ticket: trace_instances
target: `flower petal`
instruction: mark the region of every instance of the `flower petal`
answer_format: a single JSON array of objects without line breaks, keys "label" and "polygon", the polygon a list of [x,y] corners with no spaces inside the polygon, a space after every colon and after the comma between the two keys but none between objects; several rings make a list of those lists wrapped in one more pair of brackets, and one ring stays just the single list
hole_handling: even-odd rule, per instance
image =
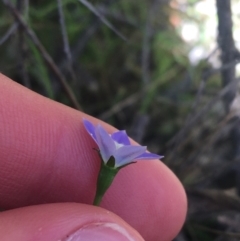
[{"label": "flower petal", "polygon": [[83,123],[85,128],[89,134],[94,140],[97,144],[97,142],[95,132],[95,128],[93,124],[89,121],[85,119],[83,119]]},{"label": "flower petal", "polygon": [[121,130],[123,131],[118,131],[114,133],[111,135],[112,139],[120,144],[126,145],[130,145],[130,142],[125,130]]},{"label": "flower petal", "polygon": [[107,132],[99,125],[95,128],[96,140],[99,147],[102,158],[105,163],[107,163],[107,162],[111,156],[113,156],[116,149],[115,144],[113,140]]},{"label": "flower petal", "polygon": [[135,160],[145,160],[156,159],[160,159],[164,157],[165,156],[156,155],[158,154],[148,153],[146,152],[141,155],[135,158]]},{"label": "flower petal", "polygon": [[146,147],[144,146],[136,146],[126,145],[128,146],[119,147],[121,148],[117,149],[114,155],[115,159],[115,167],[123,166],[124,165],[129,163],[134,162],[134,159],[142,154],[146,151]]}]

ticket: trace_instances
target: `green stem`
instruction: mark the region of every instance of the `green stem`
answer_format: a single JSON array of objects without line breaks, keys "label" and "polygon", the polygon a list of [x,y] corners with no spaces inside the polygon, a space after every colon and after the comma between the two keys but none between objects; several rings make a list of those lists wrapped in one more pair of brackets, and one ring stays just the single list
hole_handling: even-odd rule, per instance
[{"label": "green stem", "polygon": [[98,196],[96,193],[93,204],[95,206],[99,206],[99,205],[101,201],[103,196]]},{"label": "green stem", "polygon": [[97,184],[97,188],[94,200],[93,205],[97,206],[99,205],[101,201],[103,196],[107,190],[110,186],[113,181],[114,177],[115,177],[119,170],[119,169],[107,166],[102,160],[100,171],[98,177]]}]

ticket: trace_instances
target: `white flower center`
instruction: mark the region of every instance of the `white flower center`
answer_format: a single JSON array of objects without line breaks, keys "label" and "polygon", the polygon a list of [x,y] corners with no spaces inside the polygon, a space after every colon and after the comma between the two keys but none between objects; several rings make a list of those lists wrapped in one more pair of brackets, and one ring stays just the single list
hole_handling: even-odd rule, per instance
[{"label": "white flower center", "polygon": [[118,149],[121,147],[125,145],[123,144],[121,144],[115,141],[114,142],[117,150]]}]

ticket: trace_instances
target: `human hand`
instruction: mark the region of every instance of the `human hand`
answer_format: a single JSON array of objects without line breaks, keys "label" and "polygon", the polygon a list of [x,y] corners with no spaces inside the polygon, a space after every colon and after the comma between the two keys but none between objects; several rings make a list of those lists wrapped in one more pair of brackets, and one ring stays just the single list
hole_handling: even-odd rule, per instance
[{"label": "human hand", "polygon": [[[95,124],[101,121],[85,114],[43,97],[21,86],[0,74],[0,207],[7,210],[0,214],[0,236],[2,241],[51,241],[56,240],[67,241],[88,240],[93,241],[124,240],[143,240],[140,235],[147,241],[171,241],[182,226],[186,212],[186,199],[184,191],[180,183],[170,170],[161,161],[142,161],[122,169],[105,195],[100,207],[92,206],[100,163],[97,153],[92,150],[95,144],[83,127],[82,118],[85,117]],[[102,126],[110,132],[115,131],[113,127],[101,122]]]}]

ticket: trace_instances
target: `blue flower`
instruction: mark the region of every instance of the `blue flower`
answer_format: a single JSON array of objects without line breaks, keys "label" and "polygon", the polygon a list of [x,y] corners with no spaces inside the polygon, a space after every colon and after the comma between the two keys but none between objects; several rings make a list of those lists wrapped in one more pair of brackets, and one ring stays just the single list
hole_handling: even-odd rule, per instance
[{"label": "blue flower", "polygon": [[152,153],[146,152],[146,146],[139,146],[131,145],[129,138],[126,133],[126,131],[118,131],[112,134],[107,133],[105,129],[99,124],[95,126],[88,120],[84,119],[83,122],[85,127],[87,131],[96,143],[98,145],[101,157],[104,163],[106,164],[114,157],[114,168],[118,168],[140,160],[146,160],[159,159],[163,157]]}]

